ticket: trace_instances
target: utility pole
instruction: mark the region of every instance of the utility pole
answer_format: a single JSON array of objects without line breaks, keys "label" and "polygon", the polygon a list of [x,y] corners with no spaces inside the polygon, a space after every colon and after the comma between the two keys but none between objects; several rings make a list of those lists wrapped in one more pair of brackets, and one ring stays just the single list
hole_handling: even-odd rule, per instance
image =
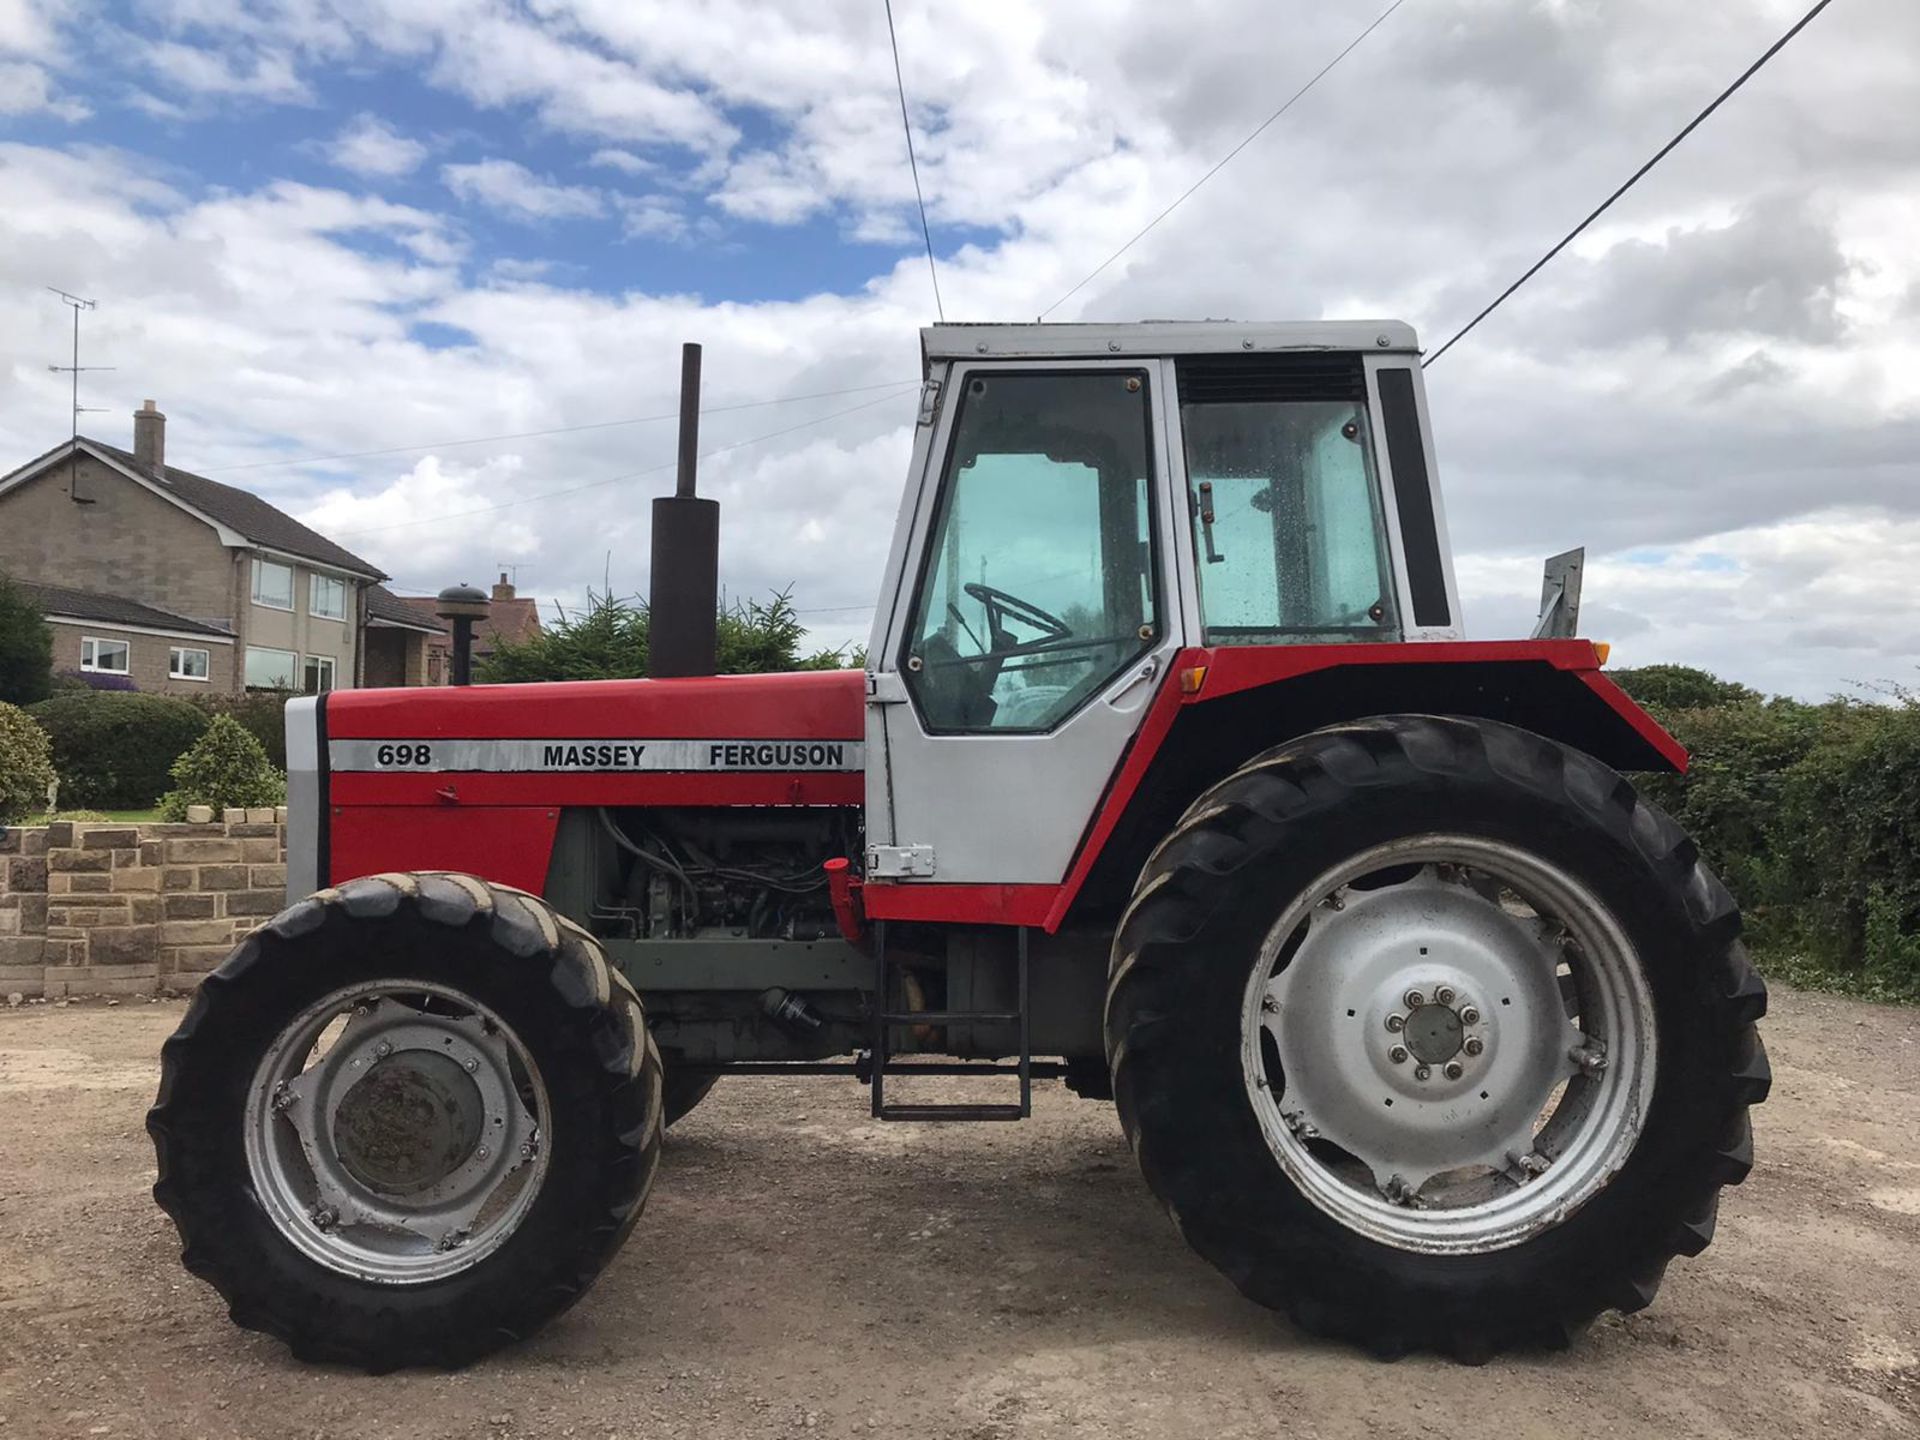
[{"label": "utility pole", "polygon": [[[104,407],[84,407],[79,404],[78,377],[82,371],[106,371],[116,368],[111,366],[81,366],[80,361],[80,317],[82,310],[96,309],[96,301],[77,296],[53,286],[47,288],[73,310],[72,361],[69,366],[48,365],[49,372],[69,373],[72,380],[71,397],[70,442],[77,442],[79,414],[100,411]],[[70,455],[69,499],[75,504],[91,504],[95,502],[77,492],[77,443],[74,443]]]}]

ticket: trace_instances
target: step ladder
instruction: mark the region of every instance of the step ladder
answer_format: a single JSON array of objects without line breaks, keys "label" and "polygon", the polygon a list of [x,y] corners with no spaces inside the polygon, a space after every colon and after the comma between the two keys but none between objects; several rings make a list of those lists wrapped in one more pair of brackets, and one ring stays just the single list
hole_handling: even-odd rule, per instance
[{"label": "step ladder", "polygon": [[[890,1011],[893,970],[887,947],[887,922],[875,923],[875,978],[870,1070],[872,1117],[885,1121],[995,1121],[1024,1119],[1031,1115],[1031,1088],[1034,1071],[1030,1044],[1028,928],[1017,928],[1018,975],[1017,982],[1017,1011]],[[1019,1062],[951,1062],[889,1067],[893,1030],[923,1025],[1012,1024],[1019,1025]],[[889,1104],[885,1099],[884,1085],[887,1075],[960,1076],[1009,1075],[1018,1077],[1018,1103],[984,1104]]]}]

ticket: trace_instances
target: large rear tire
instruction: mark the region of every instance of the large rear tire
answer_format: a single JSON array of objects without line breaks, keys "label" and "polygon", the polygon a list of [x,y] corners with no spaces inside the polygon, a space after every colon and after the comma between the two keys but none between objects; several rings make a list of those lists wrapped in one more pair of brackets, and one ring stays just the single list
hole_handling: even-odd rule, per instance
[{"label": "large rear tire", "polygon": [[282,1339],[297,1356],[382,1372],[410,1365],[460,1366],[531,1333],[579,1299],[636,1222],[657,1167],[662,1133],[662,1068],[636,997],[590,936],[533,896],[459,874],[388,874],[353,881],[293,905],[243,942],[203,983],[178,1031],[165,1043],[160,1094],[147,1120],[159,1161],[154,1195],[179,1228],[186,1267],[222,1293],[235,1323]]},{"label": "large rear tire", "polygon": [[1301,1327],[1390,1355],[1423,1348],[1474,1361],[1512,1347],[1561,1346],[1600,1310],[1649,1304],[1671,1257],[1698,1254],[1712,1237],[1719,1191],[1751,1169],[1749,1106],[1765,1099],[1770,1075],[1755,1027],[1766,995],[1740,944],[1737,910],[1681,830],[1599,762],[1528,732],[1479,720],[1387,716],[1315,733],[1264,754],[1204,794],[1149,860],[1115,940],[1105,1033],[1120,1117],[1148,1181],[1193,1247],[1254,1300],[1288,1313]]}]

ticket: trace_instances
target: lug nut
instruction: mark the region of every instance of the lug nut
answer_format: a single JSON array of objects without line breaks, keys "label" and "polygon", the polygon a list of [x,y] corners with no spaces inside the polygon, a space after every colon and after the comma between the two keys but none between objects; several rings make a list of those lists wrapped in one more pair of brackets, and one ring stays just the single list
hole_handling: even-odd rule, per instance
[{"label": "lug nut", "polygon": [[1456,1080],[1462,1077],[1463,1071],[1462,1065],[1456,1061],[1450,1061],[1445,1065],[1444,1073],[1449,1080]]},{"label": "lug nut", "polygon": [[385,1058],[392,1053],[392,1046],[390,1042],[382,1040],[375,1046],[375,1053],[378,1058]]},{"label": "lug nut", "polygon": [[475,1058],[469,1057],[465,1062],[464,1068],[470,1073],[475,1073],[479,1067],[479,1061]]},{"label": "lug nut", "polygon": [[1431,1073],[1430,1069],[1426,1064],[1421,1064],[1415,1069],[1414,1074],[1416,1080],[1422,1081],[1429,1080]]},{"label": "lug nut", "polygon": [[275,1110],[283,1111],[291,1107],[295,1096],[285,1081],[276,1084],[272,1096],[272,1105]]},{"label": "lug nut", "polygon": [[1470,1025],[1478,1023],[1481,1017],[1478,1009],[1470,1005],[1460,1011],[1460,1018],[1463,1024]]},{"label": "lug nut", "polygon": [[1422,992],[1418,990],[1410,990],[1404,995],[1404,1000],[1409,1009],[1418,1009],[1425,1003],[1425,998]]},{"label": "lug nut", "polygon": [[1397,1064],[1404,1063],[1409,1057],[1408,1052],[1403,1046],[1393,1046],[1388,1053],[1388,1057],[1392,1063]]},{"label": "lug nut", "polygon": [[483,1161],[490,1158],[490,1149],[484,1145],[477,1148],[477,1158]]},{"label": "lug nut", "polygon": [[1436,991],[1436,999],[1439,1004],[1446,1005],[1451,1005],[1455,997],[1455,993],[1451,987],[1443,986]]},{"label": "lug nut", "polygon": [[1406,1018],[1396,1013],[1386,1016],[1385,1027],[1389,1032],[1398,1033],[1403,1030]]},{"label": "lug nut", "polygon": [[1273,995],[1269,994],[1262,997],[1262,1010],[1269,1013],[1276,1012],[1279,1008],[1277,1000]]},{"label": "lug nut", "polygon": [[1470,1056],[1479,1056],[1484,1050],[1484,1042],[1475,1036],[1466,1040],[1463,1047],[1465,1053]]}]

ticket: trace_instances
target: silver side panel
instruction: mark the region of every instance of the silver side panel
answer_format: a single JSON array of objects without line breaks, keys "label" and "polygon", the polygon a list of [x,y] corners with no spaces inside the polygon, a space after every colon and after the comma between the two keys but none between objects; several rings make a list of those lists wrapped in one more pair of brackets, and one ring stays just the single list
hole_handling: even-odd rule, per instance
[{"label": "silver side panel", "polygon": [[286,883],[289,904],[322,888],[320,830],[324,818],[319,738],[321,696],[290,699],[284,710],[286,740],[288,793],[287,858]]}]

